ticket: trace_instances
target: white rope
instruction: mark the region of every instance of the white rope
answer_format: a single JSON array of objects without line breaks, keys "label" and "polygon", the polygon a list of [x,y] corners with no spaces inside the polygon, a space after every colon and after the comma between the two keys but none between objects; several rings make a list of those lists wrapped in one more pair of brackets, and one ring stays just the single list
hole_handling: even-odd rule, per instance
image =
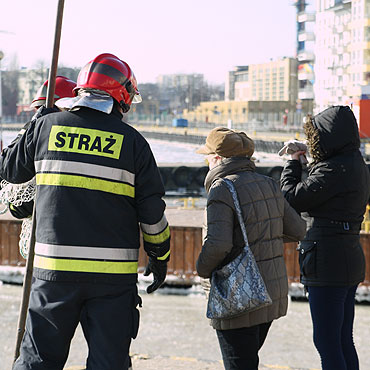
[{"label": "white rope", "polygon": [[27,259],[28,254],[29,250],[29,241],[31,236],[32,226],[32,217],[27,217],[29,218],[24,219],[22,223],[21,233],[20,234],[19,246],[20,254],[21,254],[23,258]]},{"label": "white rope", "polygon": [[[0,181],[0,214],[4,214],[8,209],[10,203],[15,206],[21,206],[23,202],[28,202],[34,199],[36,192],[36,181],[34,177],[33,179],[25,183],[19,184],[11,184],[4,180]],[[19,249],[22,257],[27,258],[28,254],[29,245],[29,241],[31,236],[32,224],[32,217],[29,217],[23,220],[19,243]]]},{"label": "white rope", "polygon": [[34,177],[33,179],[25,183],[19,184],[13,184],[9,183],[4,180],[2,180],[0,184],[1,188],[0,193],[0,201],[3,205],[7,205],[10,203],[16,206],[20,206],[22,203],[31,201],[34,197],[36,192],[36,181]]}]

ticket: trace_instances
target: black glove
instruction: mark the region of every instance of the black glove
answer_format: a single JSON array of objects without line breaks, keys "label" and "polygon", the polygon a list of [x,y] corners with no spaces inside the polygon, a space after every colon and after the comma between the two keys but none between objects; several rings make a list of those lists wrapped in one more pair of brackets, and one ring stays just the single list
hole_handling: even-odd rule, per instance
[{"label": "black glove", "polygon": [[147,293],[151,293],[158,289],[163,283],[165,280],[167,272],[167,261],[162,261],[157,259],[153,257],[149,257],[149,261],[144,273],[144,276],[149,276],[152,272],[154,277],[153,282],[147,289]]},{"label": "black glove", "polygon": [[15,206],[11,204],[9,204],[9,210],[10,212],[15,218],[22,219],[32,216],[34,204],[34,200],[30,200],[32,201],[22,203],[20,206]]}]

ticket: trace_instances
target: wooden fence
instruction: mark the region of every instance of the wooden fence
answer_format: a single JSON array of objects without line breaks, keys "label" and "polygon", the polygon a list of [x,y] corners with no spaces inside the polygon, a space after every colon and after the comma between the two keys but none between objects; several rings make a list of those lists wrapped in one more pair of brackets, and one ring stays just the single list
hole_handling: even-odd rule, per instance
[{"label": "wooden fence", "polygon": [[[168,274],[174,277],[170,283],[181,285],[191,285],[197,277],[195,267],[195,263],[201,249],[202,241],[202,231],[200,227],[187,227],[173,226],[171,229],[171,258],[168,267]],[[25,266],[25,261],[20,254],[18,245],[21,226],[21,222],[17,220],[0,220],[0,266]],[[298,254],[296,250],[297,243],[286,243],[284,253],[287,268],[288,278],[290,283],[299,282],[299,275]],[[362,232],[360,237],[365,255],[367,268],[365,280],[363,285],[370,286],[370,233]],[[141,247],[139,258],[139,272],[143,272],[147,261],[147,255]]]}]

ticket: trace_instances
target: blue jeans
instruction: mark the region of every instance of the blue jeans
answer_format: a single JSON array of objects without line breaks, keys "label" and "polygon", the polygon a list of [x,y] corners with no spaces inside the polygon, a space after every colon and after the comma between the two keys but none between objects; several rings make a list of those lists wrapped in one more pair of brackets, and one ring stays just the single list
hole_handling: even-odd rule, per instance
[{"label": "blue jeans", "polygon": [[266,323],[250,327],[226,330],[216,330],[222,355],[224,366],[226,370],[258,370],[259,359],[258,352],[262,346],[265,340],[272,322]]},{"label": "blue jeans", "polygon": [[353,327],[355,307],[355,296],[357,285],[355,286],[346,286],[342,287],[332,286],[318,287],[320,286],[308,286],[309,301],[313,326],[313,338],[315,346],[320,355],[323,370],[359,370],[359,363],[353,339]]}]

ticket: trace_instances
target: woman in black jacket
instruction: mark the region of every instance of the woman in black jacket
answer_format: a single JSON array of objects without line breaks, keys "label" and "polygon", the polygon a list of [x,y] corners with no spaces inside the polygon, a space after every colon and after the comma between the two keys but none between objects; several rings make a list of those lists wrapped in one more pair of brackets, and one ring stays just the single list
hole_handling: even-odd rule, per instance
[{"label": "woman in black jacket", "polygon": [[323,370],[355,370],[359,368],[358,359],[352,336],[354,316],[355,294],[358,284],[364,280],[365,272],[365,260],[359,238],[359,234],[370,192],[370,180],[369,171],[359,150],[360,144],[357,122],[350,108],[345,106],[335,106],[327,109],[314,117],[307,120],[304,127],[308,146],[312,159],[306,180],[302,180],[302,167],[298,157],[306,152],[300,151],[292,154],[292,159],[287,162],[281,176],[281,187],[286,198],[296,211],[301,213],[307,224],[306,238],[298,245],[301,280],[309,294],[309,300],[314,332],[314,343],[320,355]]}]

